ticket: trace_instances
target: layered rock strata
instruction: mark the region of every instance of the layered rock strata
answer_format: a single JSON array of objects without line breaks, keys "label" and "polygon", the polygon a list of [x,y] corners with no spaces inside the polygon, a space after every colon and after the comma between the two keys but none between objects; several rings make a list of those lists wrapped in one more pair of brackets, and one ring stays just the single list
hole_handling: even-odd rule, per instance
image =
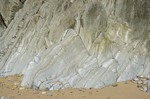
[{"label": "layered rock strata", "polygon": [[[150,38],[150,1],[148,0],[85,0],[26,0],[21,9],[17,11],[14,18],[9,22],[11,15],[5,15],[8,17],[3,21],[5,22],[4,27],[8,26],[0,39],[0,51],[1,55],[0,66],[0,75],[4,76],[16,74],[23,74],[24,76],[22,83],[22,86],[53,90],[67,88],[67,87],[80,88],[100,88],[123,81],[130,80],[138,76],[143,75],[148,78],[150,77]],[[4,15],[0,14],[3,18]]]}]

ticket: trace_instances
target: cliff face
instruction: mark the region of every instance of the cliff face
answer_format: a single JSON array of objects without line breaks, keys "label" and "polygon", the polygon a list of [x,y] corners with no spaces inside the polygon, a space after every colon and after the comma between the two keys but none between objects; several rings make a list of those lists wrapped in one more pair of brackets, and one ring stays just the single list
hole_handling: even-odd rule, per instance
[{"label": "cliff face", "polygon": [[11,20],[13,20],[14,17],[16,12],[23,7],[23,5],[25,1],[26,0],[1,0],[0,3],[0,11],[1,17],[2,17],[4,21],[7,26],[10,24]]},{"label": "cliff face", "polygon": [[[19,10],[15,10],[13,14],[14,15],[13,19],[9,19],[12,15],[9,14],[4,20],[5,11],[1,6],[0,17],[0,30],[1,34],[0,43],[0,52],[1,56],[0,67],[0,75],[3,76],[15,74],[25,74],[21,85],[24,86],[38,88],[47,88],[51,90],[70,87],[81,88],[81,87],[88,88],[92,87],[97,88],[101,88],[118,82],[132,79],[137,76],[143,75],[146,77],[150,77],[150,38],[150,0],[77,0],[26,0],[24,4],[19,0],[20,4],[18,5]],[[0,2],[8,1],[8,0],[1,0]],[[16,0],[10,0],[11,1],[18,1]]]}]

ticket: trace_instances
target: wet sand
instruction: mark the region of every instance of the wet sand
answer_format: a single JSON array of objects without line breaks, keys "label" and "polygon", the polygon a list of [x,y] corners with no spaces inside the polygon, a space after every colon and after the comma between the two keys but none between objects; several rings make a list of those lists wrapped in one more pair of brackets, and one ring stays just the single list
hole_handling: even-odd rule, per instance
[{"label": "wet sand", "polygon": [[1,78],[0,79],[0,95],[1,97],[5,96],[6,98],[7,99],[150,99],[150,93],[143,92],[138,89],[136,84],[135,84],[130,81],[127,84],[123,82],[121,83],[117,83],[119,84],[115,87],[112,86],[103,88],[104,89],[74,89],[70,88],[62,90],[52,91],[45,91],[43,90],[39,91],[31,89],[28,89],[20,86],[20,82],[21,82],[22,78],[21,76],[15,75],[16,76],[12,76]]}]

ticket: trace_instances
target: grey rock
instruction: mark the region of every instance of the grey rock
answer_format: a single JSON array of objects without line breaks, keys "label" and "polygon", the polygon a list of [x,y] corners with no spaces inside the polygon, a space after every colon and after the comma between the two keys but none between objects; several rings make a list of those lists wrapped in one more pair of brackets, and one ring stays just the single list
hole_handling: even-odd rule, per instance
[{"label": "grey rock", "polygon": [[[6,28],[7,27],[1,14],[0,15],[0,36],[1,38]],[[4,53],[0,53],[0,56],[4,55],[2,54]]]},{"label": "grey rock", "polygon": [[139,81],[139,79],[140,78],[136,77],[132,80],[137,81]]},{"label": "grey rock", "polygon": [[149,79],[148,86],[148,92],[150,92],[150,81]]},{"label": "grey rock", "polygon": [[148,89],[147,86],[143,86],[143,89],[146,93]]},{"label": "grey rock", "polygon": [[10,99],[8,97],[4,96],[0,96],[0,99]]},{"label": "grey rock", "polygon": [[147,85],[148,83],[148,81],[146,80],[142,82],[144,83],[142,84]]},{"label": "grey rock", "polygon": [[5,24],[6,24],[7,27],[13,19],[17,11],[23,7],[23,2],[24,4],[25,0],[1,0],[0,3],[0,13],[4,19]]},{"label": "grey rock", "polygon": [[140,84],[144,83],[140,80],[136,83]]},{"label": "grey rock", "polygon": [[[59,0],[25,0],[27,1],[22,0],[1,0],[0,2],[1,12],[1,17],[4,21],[0,27],[4,26],[3,30],[5,30],[0,38],[0,76],[5,76],[22,73],[24,76],[21,85],[23,86],[43,89],[56,90],[69,87],[80,88],[102,88],[109,85],[113,85],[118,82],[130,80],[138,76],[148,77],[150,70],[150,58],[149,56],[150,48],[149,44],[150,40],[149,30],[150,20],[150,12],[149,10],[150,0],[128,0],[128,3],[123,0]],[[5,6],[12,5],[4,12],[4,4]],[[15,8],[15,14],[9,10]],[[17,1],[17,5],[13,3]],[[13,16],[13,18],[9,17]]]},{"label": "grey rock", "polygon": [[139,90],[146,92],[147,92],[148,89],[147,86],[143,86],[143,85],[139,87]]}]

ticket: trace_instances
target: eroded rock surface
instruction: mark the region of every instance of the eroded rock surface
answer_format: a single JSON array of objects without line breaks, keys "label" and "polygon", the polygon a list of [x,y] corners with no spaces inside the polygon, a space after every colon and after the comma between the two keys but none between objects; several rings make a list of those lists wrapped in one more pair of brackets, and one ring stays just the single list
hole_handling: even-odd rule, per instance
[{"label": "eroded rock surface", "polygon": [[148,0],[85,0],[26,0],[22,8],[16,13],[14,18],[8,26],[2,37],[0,39],[0,51],[1,55],[0,70],[0,75],[3,76],[23,73],[24,77],[22,82],[22,86],[53,90],[56,89],[60,89],[69,87],[80,88],[82,87],[87,88],[100,88],[123,81],[132,79],[143,74],[146,78],[150,76],[150,53],[149,55],[150,47],[149,45],[150,41],[150,1]]},{"label": "eroded rock surface", "polygon": [[0,3],[0,13],[3,18],[6,25],[10,25],[8,24],[13,20],[16,13],[20,8],[22,8],[25,1],[26,0],[1,0]]},{"label": "eroded rock surface", "polygon": [[148,86],[148,92],[150,92],[150,81],[149,79]]},{"label": "eroded rock surface", "polygon": [[0,38],[2,36],[6,28],[6,25],[4,21],[2,16],[0,14]]}]

